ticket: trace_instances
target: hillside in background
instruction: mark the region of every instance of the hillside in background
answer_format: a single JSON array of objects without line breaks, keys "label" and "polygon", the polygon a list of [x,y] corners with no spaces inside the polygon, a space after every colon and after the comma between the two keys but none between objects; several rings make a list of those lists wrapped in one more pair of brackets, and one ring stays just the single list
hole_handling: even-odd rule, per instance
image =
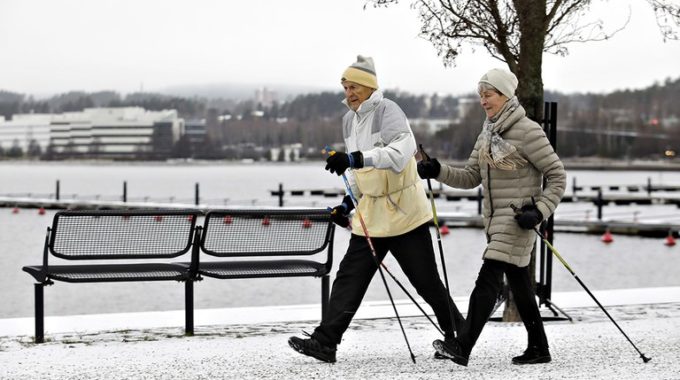
[{"label": "hillside in background", "polygon": [[[16,113],[58,113],[76,111],[91,107],[121,107],[136,106],[151,110],[175,109],[184,120],[205,120],[210,146],[233,149],[239,146],[277,147],[283,144],[302,143],[303,147],[315,149],[331,142],[341,142],[339,120],[347,109],[341,103],[343,96],[342,91],[308,92],[297,93],[308,89],[291,87],[276,89],[218,85],[211,87],[165,89],[166,93],[133,93],[125,95],[110,91],[90,93],[82,92],[70,92],[38,100],[29,95],[0,91],[0,115],[9,120]],[[605,94],[565,94],[547,91],[546,100],[558,102],[558,138],[560,155],[566,157],[660,158],[678,150],[680,139],[680,78],[673,80],[669,79],[642,89],[617,91]],[[429,146],[431,151],[439,157],[457,159],[466,158],[475,140],[484,117],[475,94],[460,97],[416,94],[386,90],[385,96],[397,102],[410,119],[418,141]],[[427,128],[428,120],[438,120],[439,128]],[[223,158],[231,156],[216,154],[213,150],[210,157]]]}]

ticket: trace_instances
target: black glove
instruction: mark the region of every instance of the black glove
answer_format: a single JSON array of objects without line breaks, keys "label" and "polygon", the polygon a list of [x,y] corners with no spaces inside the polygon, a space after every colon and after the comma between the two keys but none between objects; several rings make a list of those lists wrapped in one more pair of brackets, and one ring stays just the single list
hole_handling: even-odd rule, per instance
[{"label": "black glove", "polygon": [[430,158],[421,160],[417,164],[417,168],[418,174],[422,179],[435,178],[439,175],[441,169],[441,165],[436,158],[428,159]]},{"label": "black glove", "polygon": [[331,220],[338,225],[344,228],[348,227],[350,223],[348,216],[350,212],[354,209],[354,205],[349,195],[346,195],[343,199],[342,203],[331,210]]},{"label": "black glove", "polygon": [[526,205],[519,210],[514,217],[521,228],[527,230],[532,229],[538,225],[543,219],[542,213],[538,210],[536,206],[532,205]]},{"label": "black glove", "polygon": [[327,158],[326,162],[327,162],[325,169],[330,171],[332,173],[336,173],[338,176],[343,174],[347,168],[362,168],[364,165],[362,152],[356,151],[349,154],[341,152],[337,152]]}]

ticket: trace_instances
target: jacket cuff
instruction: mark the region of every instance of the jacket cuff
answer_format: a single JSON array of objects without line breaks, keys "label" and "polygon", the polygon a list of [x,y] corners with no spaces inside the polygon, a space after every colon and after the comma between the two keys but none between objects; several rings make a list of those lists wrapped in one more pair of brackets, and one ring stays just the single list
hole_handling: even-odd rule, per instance
[{"label": "jacket cuff", "polygon": [[374,167],[375,157],[375,153],[371,151],[364,151],[363,153],[362,151],[363,159],[363,166],[366,167]]},{"label": "jacket cuff", "polygon": [[542,213],[543,219],[544,220],[548,219],[552,213],[550,209],[544,202],[538,201],[536,204],[537,209]]},{"label": "jacket cuff", "polygon": [[440,182],[446,184],[445,180],[449,177],[450,171],[450,167],[447,165],[441,164],[439,173],[437,177],[435,179]]}]

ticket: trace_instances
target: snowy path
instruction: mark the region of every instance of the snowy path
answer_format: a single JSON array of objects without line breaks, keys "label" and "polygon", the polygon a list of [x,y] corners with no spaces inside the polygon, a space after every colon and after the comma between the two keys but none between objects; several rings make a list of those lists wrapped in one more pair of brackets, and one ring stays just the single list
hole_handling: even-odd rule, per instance
[{"label": "snowy path", "polygon": [[54,334],[50,342],[40,345],[31,344],[29,336],[0,337],[0,379],[179,379],[307,379],[320,378],[343,379],[429,379],[446,378],[469,379],[680,379],[680,302],[645,305],[616,306],[607,308],[627,334],[652,361],[644,365],[632,347],[597,307],[567,308],[567,312],[575,318],[575,322],[546,322],[546,329],[551,345],[553,360],[550,364],[518,367],[510,364],[510,358],[524,350],[526,336],[522,324],[490,322],[484,330],[467,368],[459,367],[447,360],[432,359],[431,341],[439,336],[424,318],[410,317],[403,320],[418,363],[414,365],[410,360],[401,334],[395,320],[388,318],[355,320],[338,350],[338,363],[333,365],[322,363],[295,353],[286,344],[288,336],[314,328],[311,323],[291,322],[211,326],[198,326],[194,337],[183,337],[181,328],[167,328],[74,334]]}]

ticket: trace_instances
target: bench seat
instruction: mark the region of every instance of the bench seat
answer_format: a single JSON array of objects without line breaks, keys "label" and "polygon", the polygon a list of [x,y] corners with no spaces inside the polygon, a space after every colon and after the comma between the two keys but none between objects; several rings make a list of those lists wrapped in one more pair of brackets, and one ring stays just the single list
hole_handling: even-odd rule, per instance
[{"label": "bench seat", "polygon": [[267,261],[249,261],[227,262],[201,262],[199,268],[198,273],[204,276],[222,279],[245,278],[280,277],[308,276],[321,277],[327,274],[326,264],[308,260],[269,260]]},{"label": "bench seat", "polygon": [[42,266],[29,266],[23,267],[23,270],[33,276],[38,282],[42,282],[48,279],[74,283],[89,282],[114,282],[137,281],[167,281],[171,280],[182,281],[190,280],[188,269],[184,266],[180,264],[162,263],[141,263],[139,264],[101,264],[79,265],[49,265],[47,274]]}]

